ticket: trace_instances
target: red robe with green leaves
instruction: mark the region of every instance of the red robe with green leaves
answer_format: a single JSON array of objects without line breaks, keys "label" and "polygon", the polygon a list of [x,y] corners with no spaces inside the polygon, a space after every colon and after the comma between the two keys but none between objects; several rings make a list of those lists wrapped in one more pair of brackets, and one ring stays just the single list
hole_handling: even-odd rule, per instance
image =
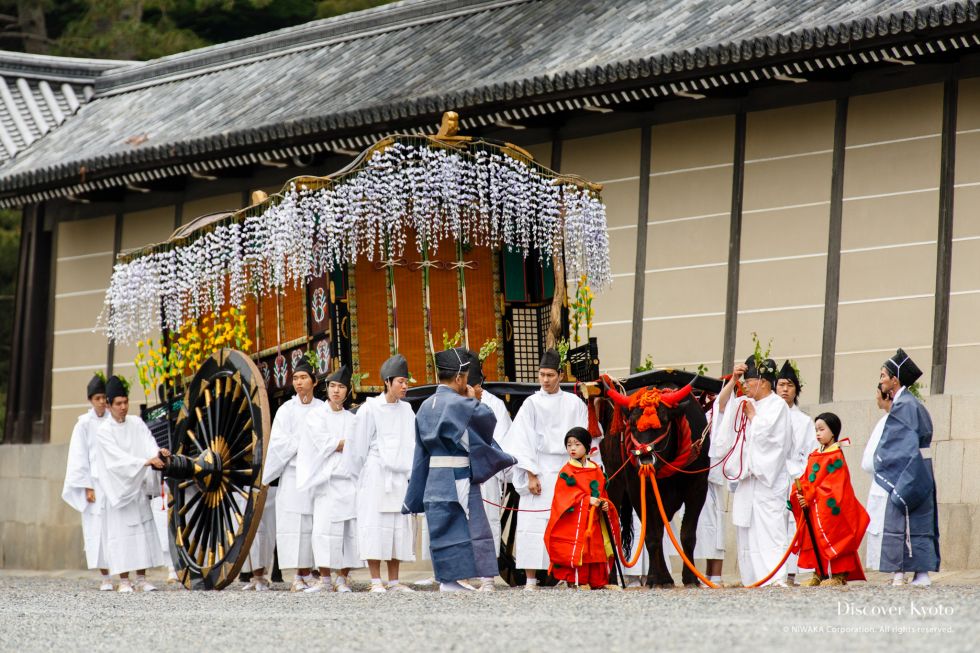
[{"label": "red robe with green leaves", "polygon": [[[847,580],[866,580],[858,552],[859,547],[869,523],[869,518],[865,509],[855,496],[843,452],[835,443],[824,451],[816,450],[810,454],[802,476],[799,480],[809,511],[810,521],[813,527],[821,563],[825,576],[847,573]],[[812,539],[805,524],[793,551],[799,553],[799,567],[804,568],[818,569],[813,549]],[[789,503],[798,525],[803,516],[797,497],[797,490],[795,482],[790,490]]]},{"label": "red robe with green leaves", "polygon": [[[575,460],[571,460],[562,467],[556,484],[549,523],[544,536],[545,543],[551,562],[551,572],[558,580],[601,587],[608,583],[610,563],[615,552],[614,547],[620,547],[619,540],[620,529],[618,515],[606,492],[604,473],[594,462],[586,460],[585,465]],[[590,499],[593,495],[610,503],[608,513],[603,513],[599,505],[592,513],[591,531],[589,525]],[[602,515],[608,516],[612,531],[611,535]]]}]

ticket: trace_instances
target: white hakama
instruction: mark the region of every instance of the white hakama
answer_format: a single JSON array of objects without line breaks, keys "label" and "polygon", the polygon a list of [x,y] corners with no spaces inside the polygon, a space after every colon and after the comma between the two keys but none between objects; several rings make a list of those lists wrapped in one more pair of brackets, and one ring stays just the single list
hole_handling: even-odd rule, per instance
[{"label": "white hakama", "polygon": [[276,527],[276,542],[280,569],[303,569],[313,566],[312,533],[313,501],[309,492],[299,490],[297,486],[297,453],[302,433],[306,428],[306,421],[311,412],[324,403],[314,396],[309,403],[304,404],[297,395],[278,408],[272,427],[265,465],[263,482],[267,483],[279,479],[278,491],[275,499]]},{"label": "white hakama", "polygon": [[[79,417],[73,430],[69,446],[66,474],[61,496],[65,502],[81,514],[85,555],[88,569],[108,569],[109,565],[103,543],[104,516],[106,499],[105,494],[97,478],[97,430],[109,417],[108,409],[100,419],[96,414],[93,408]],[[92,489],[95,494],[95,503],[89,503],[86,498],[86,489]]]},{"label": "white hakama", "polygon": [[[735,424],[741,403],[753,401],[756,411],[755,418],[747,424],[744,440],[739,442],[736,449],[723,466],[727,479],[738,479],[732,506],[732,520],[736,528],[739,567],[744,585],[750,585],[767,576],[780,562],[789,544],[786,517],[790,479],[786,464],[793,455],[793,432],[789,409],[783,399],[772,393],[759,401],[733,396],[726,407],[719,427],[713,434],[710,455],[713,459],[723,458],[736,442]],[[766,584],[785,583],[787,572],[784,564]]]},{"label": "white hakama", "polygon": [[[311,540],[314,562],[317,567],[334,569],[357,568],[365,566],[358,553],[356,530],[356,479],[350,470],[347,442],[353,433],[355,415],[347,410],[333,411],[329,404],[324,404],[310,413],[299,443],[297,469],[297,485],[300,490],[310,492],[313,498]],[[345,442],[344,451],[336,451],[341,441]]]},{"label": "white hakama", "polygon": [[[588,419],[586,404],[574,394],[562,391],[551,394],[540,389],[524,401],[507,435],[504,449],[518,460],[517,465],[512,470],[513,485],[520,496],[519,509],[536,512],[518,512],[515,542],[516,568],[521,569],[548,569],[551,563],[544,541],[544,534],[550,518],[550,511],[558,475],[568,458],[564,442],[565,435],[573,427],[587,427]],[[541,483],[541,493],[537,495],[530,494],[528,472],[535,474]]]},{"label": "white hakama", "polygon": [[139,418],[128,416],[123,423],[111,419],[102,424],[97,431],[99,479],[105,491],[107,502],[105,514],[105,541],[110,573],[119,574],[163,565],[165,562],[154,523],[150,499],[160,489],[160,473],[146,465],[146,461],[158,455],[158,447],[148,428]]},{"label": "white hakama", "polygon": [[[244,573],[250,573],[258,569],[271,571],[274,564],[276,541],[276,511],[275,506],[278,487],[270,486],[266,488],[267,493],[263,511],[260,521],[247,556],[241,570]],[[245,508],[245,500],[237,495],[237,500],[241,509]]]},{"label": "white hakama", "polygon": [[[813,420],[795,405],[790,408],[790,415],[793,431],[793,446],[790,458],[787,462],[787,470],[791,484],[802,475],[810,453],[820,446],[816,438],[815,427]],[[786,563],[787,574],[795,574],[799,572],[798,563],[798,554],[790,554]],[[792,513],[787,510],[787,532],[790,539],[795,536],[797,525]]]},{"label": "white hakama", "polygon": [[415,446],[415,416],[409,403],[402,401],[390,402],[382,395],[367,400],[357,411],[353,436],[344,448],[350,447],[352,472],[357,476],[356,528],[360,559],[368,560],[386,560],[415,561],[415,516],[401,513],[412,468]]},{"label": "white hakama", "polygon": [[868,569],[880,570],[880,559],[886,509],[889,497],[888,492],[875,481],[874,454],[880,442],[888,415],[887,411],[875,425],[863,454],[861,468],[872,476],[866,508],[870,519],[866,534],[866,549],[865,564]]},{"label": "white hakama", "polygon": [[[503,498],[503,489],[511,476],[511,469],[502,471],[481,485],[481,493],[484,500],[484,505],[491,531],[493,535],[496,553],[499,558],[501,538],[501,511],[500,505]],[[503,401],[485,389],[480,400],[492,410],[497,420],[493,436],[494,441],[503,449],[512,421]]]}]

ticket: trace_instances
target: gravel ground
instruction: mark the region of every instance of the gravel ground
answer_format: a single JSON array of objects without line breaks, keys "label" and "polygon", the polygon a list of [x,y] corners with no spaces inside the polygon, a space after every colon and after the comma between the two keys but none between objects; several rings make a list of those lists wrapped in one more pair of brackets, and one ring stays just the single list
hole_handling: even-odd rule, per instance
[{"label": "gravel ground", "polygon": [[283,583],[272,592],[187,592],[163,585],[156,593],[124,595],[98,592],[92,576],[0,573],[0,651],[156,650],[160,651],[257,650],[262,646],[363,651],[446,651],[567,651],[569,645],[583,651],[684,650],[741,651],[784,650],[810,643],[839,650],[905,650],[976,651],[980,635],[980,587],[976,584],[937,584],[930,588],[891,588],[876,581],[839,588],[613,591],[544,590],[532,593],[500,587],[496,593],[440,594],[431,590],[407,594],[291,594]]}]

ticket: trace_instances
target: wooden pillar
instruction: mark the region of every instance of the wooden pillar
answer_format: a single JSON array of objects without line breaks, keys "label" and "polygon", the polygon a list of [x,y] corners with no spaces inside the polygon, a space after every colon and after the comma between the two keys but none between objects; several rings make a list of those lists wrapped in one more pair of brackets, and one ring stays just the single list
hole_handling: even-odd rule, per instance
[{"label": "wooden pillar", "polygon": [[944,84],[942,141],[939,194],[939,212],[937,246],[937,262],[930,394],[943,394],[946,374],[950,296],[954,198],[958,88],[958,80],[950,79]]},{"label": "wooden pillar", "polygon": [[639,172],[639,189],[634,284],[634,293],[630,358],[630,373],[640,365],[642,353],[643,320],[645,307],[645,272],[647,257],[649,198],[652,139],[652,127],[646,124],[641,131],[640,161]]},{"label": "wooden pillar", "polygon": [[728,261],[728,274],[722,368],[721,374],[727,374],[734,367],[737,327],[740,257],[740,248],[742,221],[746,130],[746,113],[740,109],[735,118],[735,129],[732,188]]},{"label": "wooden pillar", "polygon": [[842,216],[848,98],[837,99],[835,118],[832,168],[829,229],[827,255],[826,284],[823,329],[819,399],[821,403],[833,402],[840,275]]}]

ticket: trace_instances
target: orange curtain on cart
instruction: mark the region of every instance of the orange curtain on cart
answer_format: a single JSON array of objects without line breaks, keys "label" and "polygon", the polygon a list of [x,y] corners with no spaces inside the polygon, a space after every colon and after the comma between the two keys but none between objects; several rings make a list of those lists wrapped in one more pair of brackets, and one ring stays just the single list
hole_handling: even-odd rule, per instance
[{"label": "orange curtain on cart", "polygon": [[356,329],[351,329],[352,344],[355,372],[368,375],[360,385],[380,390],[383,382],[380,378],[380,366],[390,355],[387,294],[386,268],[377,269],[375,262],[359,258],[354,267],[353,286],[348,296],[353,295],[356,299],[356,312],[352,311],[352,318],[356,319]]},{"label": "orange curtain on cart", "polygon": [[[475,247],[463,253],[463,261],[472,261],[473,267],[465,270],[465,278],[467,294],[469,337],[470,348],[477,353],[485,340],[498,338],[498,321],[494,307],[499,304],[500,298],[495,289],[495,257],[490,247]],[[498,368],[502,349],[498,348],[497,352],[493,353],[482,363],[482,369],[487,381],[501,380]],[[498,340],[498,347],[502,347],[502,341]]]}]

